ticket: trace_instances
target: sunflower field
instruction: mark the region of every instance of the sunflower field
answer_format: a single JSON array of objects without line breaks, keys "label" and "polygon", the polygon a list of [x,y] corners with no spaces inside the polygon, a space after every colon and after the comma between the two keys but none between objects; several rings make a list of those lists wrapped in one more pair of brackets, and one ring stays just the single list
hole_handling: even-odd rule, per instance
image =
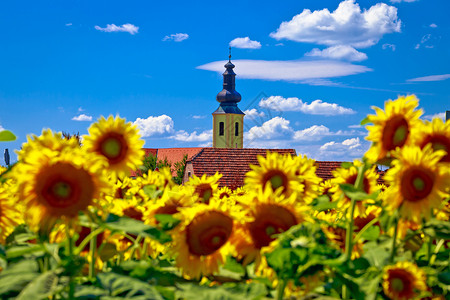
[{"label": "sunflower field", "polygon": [[[366,139],[373,143],[361,160],[345,163],[333,172],[334,179],[324,181],[316,175],[315,161],[302,155],[294,157],[272,153],[258,158],[259,164],[246,174],[244,186],[235,190],[217,187],[221,175],[192,177],[183,185],[176,185],[168,168],[131,178],[128,172],[138,169],[144,157],[143,143],[135,126],[118,117],[101,118],[89,128],[88,135],[82,137],[82,143],[75,138],[64,138],[61,133],[44,130],[40,136],[31,135],[18,153],[18,162],[8,168],[0,168],[0,299],[196,299],[450,299],[450,203],[450,123],[438,119],[423,121],[416,96],[411,95],[386,102],[384,109],[374,107],[375,113],[361,122],[369,130]],[[378,177],[377,165],[389,166],[381,182]],[[0,140],[11,138],[11,132],[2,132]]]}]

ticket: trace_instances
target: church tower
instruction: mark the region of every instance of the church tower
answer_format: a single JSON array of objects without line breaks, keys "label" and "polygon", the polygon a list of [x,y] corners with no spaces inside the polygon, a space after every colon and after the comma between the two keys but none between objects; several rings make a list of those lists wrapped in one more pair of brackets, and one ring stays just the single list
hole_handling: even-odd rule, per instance
[{"label": "church tower", "polygon": [[235,89],[235,77],[236,75],[232,69],[236,66],[231,63],[231,53],[229,56],[229,60],[224,66],[226,69],[223,75],[223,90],[217,94],[216,99],[220,104],[217,110],[213,114],[213,148],[243,148],[243,125],[244,113],[238,108],[237,103],[241,101],[241,96]]}]

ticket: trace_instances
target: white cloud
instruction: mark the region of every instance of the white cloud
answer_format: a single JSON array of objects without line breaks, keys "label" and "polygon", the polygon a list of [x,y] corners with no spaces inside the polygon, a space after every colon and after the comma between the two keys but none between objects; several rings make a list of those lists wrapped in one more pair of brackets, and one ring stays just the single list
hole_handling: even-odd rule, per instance
[{"label": "white cloud", "polygon": [[283,118],[277,116],[265,122],[260,126],[256,126],[252,127],[249,131],[244,134],[245,141],[251,141],[257,139],[271,139],[285,135],[286,133],[291,134],[293,131],[289,124],[291,122]]},{"label": "white cloud", "polygon": [[444,74],[440,75],[433,75],[421,77],[410,79],[407,80],[407,82],[423,82],[436,81],[440,81],[445,80],[450,78],[450,74]]},{"label": "white cloud", "polygon": [[362,128],[364,127],[358,124],[355,125],[349,125],[348,128],[354,129],[358,128]]},{"label": "white cloud", "polygon": [[369,146],[369,143],[365,141],[363,143],[358,137],[354,138],[347,139],[342,142],[337,142],[333,141],[326,143],[319,148],[317,154],[316,159],[323,160],[340,160],[351,161],[357,158],[361,158]]},{"label": "white cloud", "polygon": [[262,118],[265,117],[265,113],[261,111],[262,112],[258,112],[258,110],[254,108],[247,110],[244,111],[246,119],[247,117],[253,119],[260,117],[258,118]]},{"label": "white cloud", "polygon": [[302,112],[306,114],[319,115],[333,115],[352,114],[357,113],[349,108],[342,107],[335,103],[328,103],[321,100],[315,100],[309,104],[296,97],[284,98],[281,96],[271,96],[268,98],[264,98],[259,102],[259,106],[262,107],[273,110],[284,111],[298,111]]},{"label": "white cloud", "polygon": [[434,23],[433,23],[428,26],[432,28],[437,28],[438,26]]},{"label": "white cloud", "polygon": [[142,137],[149,137],[155,135],[161,135],[167,133],[172,133],[174,125],[172,118],[164,114],[160,116],[155,117],[151,116],[145,119],[137,118],[133,124],[136,125],[139,130]]},{"label": "white cloud", "polygon": [[385,50],[389,48],[393,51],[397,50],[396,49],[396,45],[394,44],[389,44],[387,43],[382,45],[382,49]]},{"label": "white cloud", "polygon": [[310,127],[303,130],[296,131],[294,135],[294,140],[300,140],[307,141],[320,140],[323,136],[330,135],[330,131],[329,128],[323,125],[314,125]]},{"label": "white cloud", "polygon": [[445,117],[445,112],[440,112],[442,113],[439,113],[431,115],[425,115],[423,118],[427,120],[430,120],[431,122],[432,119],[439,118],[445,121],[446,115]]},{"label": "white cloud", "polygon": [[78,116],[76,116],[72,118],[72,120],[77,121],[92,121],[92,116],[89,116],[85,114],[81,114]]},{"label": "white cloud", "polygon": [[282,43],[279,43],[275,44],[275,46],[284,46],[284,44]]},{"label": "white cloud", "polygon": [[175,135],[170,137],[172,139],[185,142],[198,142],[196,141],[203,142],[212,140],[213,131],[212,130],[208,130],[204,131],[201,133],[197,134],[197,131],[195,131],[189,134],[189,133],[183,130],[179,130]]},{"label": "white cloud", "polygon": [[78,110],[78,112],[82,112],[86,110],[81,107],[79,107]]},{"label": "white cloud", "polygon": [[0,124],[0,131],[1,131],[5,130]]},{"label": "white cloud", "polygon": [[185,33],[175,33],[177,34],[172,34],[168,36],[167,35],[161,40],[164,41],[169,41],[180,42],[189,38],[189,35]]},{"label": "white cloud", "polygon": [[133,35],[137,33],[138,33],[138,31],[139,27],[129,23],[128,23],[126,24],[125,24],[118,26],[114,24],[106,24],[108,25],[104,28],[101,27],[96,25],[95,28],[97,30],[105,32],[127,32]]},{"label": "white cloud", "polygon": [[341,2],[336,10],[331,12],[327,9],[313,11],[305,9],[299,14],[295,16],[289,21],[282,22],[278,29],[269,35],[278,40],[285,39],[294,41],[321,44],[330,46],[339,45],[349,45],[359,48],[369,47],[376,44],[385,34],[396,32],[400,32],[401,26],[401,22],[398,18],[397,13],[397,8],[383,3],[378,3],[362,11],[359,5],[353,0],[346,0]]},{"label": "white cloud", "polygon": [[236,38],[232,40],[229,44],[229,46],[237,48],[248,49],[260,49],[261,47],[261,43],[257,41],[250,40],[250,38],[248,37],[239,37],[241,38]]},{"label": "white cloud", "polygon": [[362,61],[368,58],[366,54],[358,51],[351,46],[343,45],[339,45],[337,46],[333,46],[322,50],[315,48],[311,51],[305,54],[305,56],[321,57],[325,58],[334,59],[341,59],[351,61]]},{"label": "white cloud", "polygon": [[346,131],[340,130],[333,132],[327,127],[323,125],[314,125],[310,127],[302,130],[295,131],[293,139],[297,141],[316,141],[326,136],[346,136],[365,135],[365,133],[361,131],[352,130],[350,131]]},{"label": "white cloud", "polygon": [[[357,74],[372,71],[370,68],[345,62],[326,60],[309,61],[301,60],[279,61],[251,60],[234,60],[233,62],[236,66],[235,71],[241,78],[252,79],[275,80],[279,80],[295,82],[301,82],[305,80],[338,77]],[[227,61],[216,61],[196,67],[199,69],[214,71],[222,74],[224,69],[223,66]]]},{"label": "white cloud", "polygon": [[430,40],[431,40],[432,36],[431,34],[425,34],[421,39],[420,43],[416,44],[415,48],[416,50],[420,48],[423,44],[425,47],[426,48],[433,48],[434,46],[429,44]]},{"label": "white cloud", "polygon": [[67,27],[74,25],[71,23],[66,23],[65,26],[69,26]]},{"label": "white cloud", "polygon": [[207,116],[203,115],[195,115],[191,118],[196,119],[203,119]]}]

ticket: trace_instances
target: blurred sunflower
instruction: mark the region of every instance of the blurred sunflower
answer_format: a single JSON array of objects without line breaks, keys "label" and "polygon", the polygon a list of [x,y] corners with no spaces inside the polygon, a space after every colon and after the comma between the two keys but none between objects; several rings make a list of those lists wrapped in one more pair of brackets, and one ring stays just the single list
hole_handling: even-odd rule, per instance
[{"label": "blurred sunflower", "polygon": [[185,188],[180,186],[176,186],[172,188],[165,190],[161,198],[154,202],[149,202],[144,212],[143,220],[147,224],[154,226],[158,224],[157,220],[155,219],[155,215],[160,214],[166,214],[173,215],[179,212],[179,208],[188,207],[192,206],[194,203],[193,199]]},{"label": "blurred sunflower", "polygon": [[427,144],[423,150],[416,146],[406,147],[393,153],[397,159],[392,162],[393,167],[386,172],[384,179],[389,186],[384,195],[384,201],[388,210],[395,210],[399,208],[400,216],[419,224],[422,222],[422,216],[428,219],[433,209],[439,207],[444,197],[448,196],[446,190],[450,181],[450,176],[447,165],[439,162],[445,154],[444,150],[433,151],[431,144]]},{"label": "blurred sunflower", "polygon": [[[153,256],[153,249],[146,239],[142,239],[140,244],[143,248],[138,248],[134,251],[128,251],[138,237],[133,234],[129,234],[126,236],[120,233],[114,233],[114,234],[106,236],[106,239],[110,242],[116,245],[117,250],[121,251],[125,260],[130,259],[132,253],[138,257],[142,257],[148,254]],[[145,206],[141,204],[141,201],[135,197],[121,200],[114,201],[113,205],[110,210],[111,213],[121,217],[123,216],[139,221],[144,222]]]},{"label": "blurred sunflower", "polygon": [[[317,216],[318,219],[322,221],[321,226],[322,230],[332,246],[344,253],[346,249],[346,231],[345,224],[341,222],[341,218],[338,212],[320,212]],[[351,255],[351,260],[361,257],[363,250],[363,244],[361,240],[354,243]]]},{"label": "blurred sunflower", "polygon": [[15,198],[11,194],[8,189],[5,188],[4,184],[0,184],[0,244],[4,244],[6,239],[14,230],[16,226],[22,223],[22,212],[19,211],[15,202]]},{"label": "blurred sunflower", "polygon": [[255,190],[253,191],[264,190],[268,188],[274,191],[281,188],[283,194],[288,197],[294,192],[299,193],[303,192],[303,185],[295,174],[295,166],[292,159],[288,159],[288,156],[279,154],[275,152],[271,153],[267,152],[266,157],[262,156],[257,156],[259,165],[250,165],[252,170],[247,173],[244,180],[248,190]]},{"label": "blurred sunflower", "polygon": [[430,122],[426,121],[424,125],[420,127],[420,131],[416,144],[420,146],[422,149],[429,143],[431,143],[433,150],[443,150],[447,153],[441,158],[440,162],[450,163],[450,122],[445,122],[439,118],[435,118]]},{"label": "blurred sunflower", "polygon": [[400,300],[404,300],[417,299],[422,291],[427,290],[425,273],[415,264],[407,261],[399,262],[392,266],[388,266],[384,268],[383,277],[383,282],[382,284],[385,295],[391,299]]},{"label": "blurred sunflower", "polygon": [[144,152],[142,148],[144,141],[140,139],[138,129],[130,122],[125,124],[125,119],[109,116],[107,120],[102,116],[97,122],[92,124],[89,129],[89,135],[83,136],[83,144],[87,151],[95,153],[105,158],[108,163],[108,170],[112,172],[112,176],[116,176],[122,178],[129,175],[131,170],[136,170],[142,164],[142,160],[144,156]]},{"label": "blurred sunflower", "polygon": [[[332,200],[337,201],[339,210],[344,213],[347,211],[351,203],[351,199],[346,196],[342,191],[339,185],[344,183],[354,185],[356,181],[358,174],[358,168],[363,165],[359,160],[355,160],[352,166],[348,168],[338,168],[332,172],[334,178],[330,180],[333,186],[329,190],[332,194]],[[378,190],[377,181],[377,174],[375,171],[375,165],[373,167],[365,171],[363,181],[363,190],[368,194],[372,194]],[[360,216],[364,216],[366,209],[364,205],[367,201],[357,201],[356,203],[354,215],[355,217]]]},{"label": "blurred sunflower", "polygon": [[217,193],[219,183],[218,183],[222,175],[217,172],[212,176],[208,176],[205,174],[201,177],[194,176],[190,177],[188,182],[185,183],[185,186],[191,190],[193,196],[197,198],[200,202],[208,204],[213,196]]},{"label": "blurred sunflower", "polygon": [[233,195],[233,191],[229,188],[226,186],[223,187],[218,190],[218,196],[220,199],[227,198],[231,197]]},{"label": "blurred sunflower", "polygon": [[236,188],[233,192],[233,196],[239,196],[237,197],[243,196],[247,194],[247,189],[243,186],[241,187]]},{"label": "blurred sunflower", "polygon": [[126,194],[128,197],[132,196],[136,196],[141,198],[144,202],[148,201],[148,197],[149,198],[144,189],[144,187],[153,185],[157,190],[161,190],[168,189],[172,187],[176,186],[172,179],[172,175],[169,167],[165,167],[160,169],[159,171],[155,171],[149,170],[147,174],[143,174],[143,176],[136,178],[134,186],[130,188]]},{"label": "blurred sunflower", "polygon": [[308,204],[321,194],[321,185],[322,179],[316,175],[316,171],[317,167],[315,164],[315,160],[307,158],[308,157],[300,155],[293,157],[293,161],[295,174],[299,179],[299,181],[303,184],[304,188],[303,192],[299,193],[298,198]]},{"label": "blurred sunflower", "polygon": [[53,132],[49,129],[43,129],[41,136],[31,135],[27,135],[27,142],[23,144],[21,150],[17,151],[18,159],[19,161],[26,162],[28,158],[31,151],[41,151],[42,149],[46,149],[59,152],[65,148],[79,148],[79,142],[76,137],[72,137],[68,139],[63,137],[63,135],[59,132]]},{"label": "blurred sunflower", "polygon": [[416,110],[418,103],[418,99],[413,95],[401,97],[394,101],[390,100],[385,103],[385,111],[377,107],[371,107],[376,111],[376,115],[368,115],[368,120],[375,125],[365,126],[369,132],[366,139],[373,142],[371,148],[367,151],[365,155],[370,162],[374,163],[378,161],[383,162],[391,158],[391,152],[397,148],[413,144],[413,138],[417,136],[416,131],[421,125],[420,117],[422,114],[422,109]]},{"label": "blurred sunflower", "polygon": [[307,218],[305,213],[309,208],[298,203],[294,194],[289,197],[285,197],[281,190],[271,191],[271,189],[266,189],[265,191],[253,192],[246,196],[238,199],[239,203],[243,207],[249,221],[237,223],[236,234],[232,240],[233,245],[236,249],[237,258],[243,261],[243,266],[255,261],[255,266],[257,269],[261,261],[263,248],[267,247],[277,238],[273,235],[279,234],[300,223],[304,222]]},{"label": "blurred sunflower", "polygon": [[226,256],[233,252],[230,242],[230,240],[235,233],[235,222],[243,217],[239,215],[239,211],[232,207],[228,207],[222,202],[215,200],[218,198],[212,198],[209,205],[200,203],[192,207],[180,208],[180,213],[174,216],[182,220],[180,224],[171,231],[173,239],[173,246],[172,251],[176,258],[176,265],[182,270],[183,274],[186,278],[197,278],[209,275],[218,271],[220,265],[224,263]]},{"label": "blurred sunflower", "polygon": [[25,215],[29,224],[32,228],[51,226],[56,221],[60,219],[68,220],[77,218],[80,211],[84,211],[91,205],[96,206],[101,193],[109,193],[110,187],[103,175],[102,162],[95,156],[89,154],[79,148],[63,148],[60,153],[43,148],[39,151],[33,151],[29,153],[26,163],[22,162],[18,163],[13,170],[14,177],[17,181],[19,192],[19,200],[24,202],[26,207]]}]

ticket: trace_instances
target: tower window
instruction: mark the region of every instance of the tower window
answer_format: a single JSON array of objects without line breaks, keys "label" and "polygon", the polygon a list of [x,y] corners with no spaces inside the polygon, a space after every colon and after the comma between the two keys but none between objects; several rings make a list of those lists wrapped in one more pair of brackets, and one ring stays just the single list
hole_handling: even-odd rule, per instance
[{"label": "tower window", "polygon": [[235,122],[235,136],[239,136],[239,123],[237,122]]},{"label": "tower window", "polygon": [[219,136],[223,136],[224,134],[224,122],[220,122],[219,125]]}]

